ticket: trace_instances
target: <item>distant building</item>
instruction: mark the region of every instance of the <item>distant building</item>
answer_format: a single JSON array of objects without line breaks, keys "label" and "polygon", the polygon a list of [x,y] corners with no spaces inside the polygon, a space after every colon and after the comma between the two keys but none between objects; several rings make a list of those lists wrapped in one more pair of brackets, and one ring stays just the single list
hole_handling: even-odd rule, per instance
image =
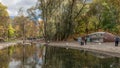
[{"label": "distant building", "polygon": [[97,32],[89,34],[85,37],[90,38],[90,41],[93,42],[114,42],[115,35],[112,34],[107,32]]}]

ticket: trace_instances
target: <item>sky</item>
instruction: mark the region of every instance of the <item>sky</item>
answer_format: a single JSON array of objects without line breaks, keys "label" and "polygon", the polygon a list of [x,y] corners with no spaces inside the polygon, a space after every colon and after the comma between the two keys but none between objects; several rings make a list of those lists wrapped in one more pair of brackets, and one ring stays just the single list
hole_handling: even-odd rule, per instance
[{"label": "sky", "polygon": [[33,6],[35,6],[35,5],[37,1],[38,0],[0,0],[1,3],[8,7],[7,12],[8,10],[9,16],[17,16],[18,12],[18,11],[21,7],[25,10]]}]

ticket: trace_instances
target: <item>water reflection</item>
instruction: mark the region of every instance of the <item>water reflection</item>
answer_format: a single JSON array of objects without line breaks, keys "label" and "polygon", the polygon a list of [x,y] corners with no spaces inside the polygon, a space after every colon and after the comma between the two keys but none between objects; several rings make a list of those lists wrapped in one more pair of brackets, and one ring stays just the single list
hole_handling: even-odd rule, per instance
[{"label": "water reflection", "polygon": [[5,49],[0,51],[0,68],[41,68],[42,66],[43,61],[42,63],[43,56],[42,58],[42,56],[44,52],[42,52],[46,50],[44,50],[45,48],[45,47],[38,44],[34,45],[20,45],[12,47],[9,47]]},{"label": "water reflection", "polygon": [[87,52],[83,50],[82,51],[69,49],[62,48],[52,47],[47,47],[46,56],[47,54],[45,61],[44,68],[120,68],[120,62],[119,60],[120,58],[109,57],[105,55],[100,54],[98,55],[103,57],[105,58],[97,57],[98,54],[94,55],[96,53],[88,52]]},{"label": "water reflection", "polygon": [[[0,51],[0,68],[120,68],[120,58],[116,57],[112,57],[100,54],[89,52],[87,52],[83,50],[79,51],[81,50],[77,50],[62,48],[53,47],[47,46],[48,47],[38,44],[34,44],[36,45],[21,45],[5,48],[7,49],[1,50]],[[102,55],[102,59],[101,57]]]},{"label": "water reflection", "polygon": [[15,59],[11,59],[13,60],[9,62],[9,64],[8,68],[21,68],[21,61],[16,61]]}]

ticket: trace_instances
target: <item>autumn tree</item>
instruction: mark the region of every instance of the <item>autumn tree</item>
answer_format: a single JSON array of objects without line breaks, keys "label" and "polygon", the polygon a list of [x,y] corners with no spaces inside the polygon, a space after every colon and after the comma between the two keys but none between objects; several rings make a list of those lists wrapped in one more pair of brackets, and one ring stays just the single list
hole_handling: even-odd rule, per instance
[{"label": "autumn tree", "polygon": [[[38,2],[35,8],[32,8],[33,10],[40,9],[38,10],[42,13],[39,16],[43,19],[44,23],[44,36],[46,40],[56,40],[60,41],[62,40],[66,40],[71,36],[78,34],[79,35],[84,35],[92,32],[101,31],[105,31],[115,33],[117,32],[118,34],[120,26],[119,25],[119,12],[120,8],[118,7],[119,5],[119,1],[117,0],[112,2],[112,0],[93,0],[90,2],[89,2],[86,0],[38,0]],[[31,13],[34,14],[31,16],[35,16],[36,13],[35,12]]]},{"label": "autumn tree", "polygon": [[36,29],[33,31],[36,31],[36,37],[40,37],[40,32],[44,31],[39,27],[42,26],[42,22],[41,24],[39,20],[40,18],[39,13],[41,12],[39,11],[38,11],[36,7],[32,6],[34,7],[29,8],[28,10],[27,8],[28,18],[32,21],[31,25],[32,23]]},{"label": "autumn tree", "polygon": [[25,27],[26,29],[25,30],[25,34],[27,38],[35,38],[39,36],[39,34],[37,30],[38,30],[38,26],[37,28],[36,25],[32,20],[28,20],[26,23]]},{"label": "autumn tree", "polygon": [[23,37],[24,29],[26,17],[22,16],[16,16],[14,19],[14,27],[16,31],[15,30],[16,36],[16,37],[20,38]]},{"label": "autumn tree", "polygon": [[40,10],[42,11],[41,15],[44,21],[45,37],[47,37],[48,40],[65,40],[74,33],[75,21],[81,14],[82,11],[86,5],[86,0],[82,1],[84,0],[49,0],[47,1],[41,0],[38,1],[40,2],[39,5],[37,5]]},{"label": "autumn tree", "polygon": [[9,17],[7,10],[7,7],[5,6],[1,3],[0,4],[0,37],[5,38],[7,37],[7,26],[8,24],[7,25]]}]

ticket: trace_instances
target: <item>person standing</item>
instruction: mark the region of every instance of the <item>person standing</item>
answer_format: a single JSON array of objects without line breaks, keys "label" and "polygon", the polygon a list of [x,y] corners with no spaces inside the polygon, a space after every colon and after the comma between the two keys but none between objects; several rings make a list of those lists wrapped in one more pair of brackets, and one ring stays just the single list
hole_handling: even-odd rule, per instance
[{"label": "person standing", "polygon": [[86,36],[84,40],[86,46],[87,43],[87,38]]},{"label": "person standing", "polygon": [[115,37],[115,46],[118,46],[119,42],[119,37]]},{"label": "person standing", "polygon": [[78,37],[78,43],[79,41],[80,45],[82,40],[81,37]]},{"label": "person standing", "polygon": [[85,43],[85,38],[83,36],[81,39],[81,45],[84,45]]}]

